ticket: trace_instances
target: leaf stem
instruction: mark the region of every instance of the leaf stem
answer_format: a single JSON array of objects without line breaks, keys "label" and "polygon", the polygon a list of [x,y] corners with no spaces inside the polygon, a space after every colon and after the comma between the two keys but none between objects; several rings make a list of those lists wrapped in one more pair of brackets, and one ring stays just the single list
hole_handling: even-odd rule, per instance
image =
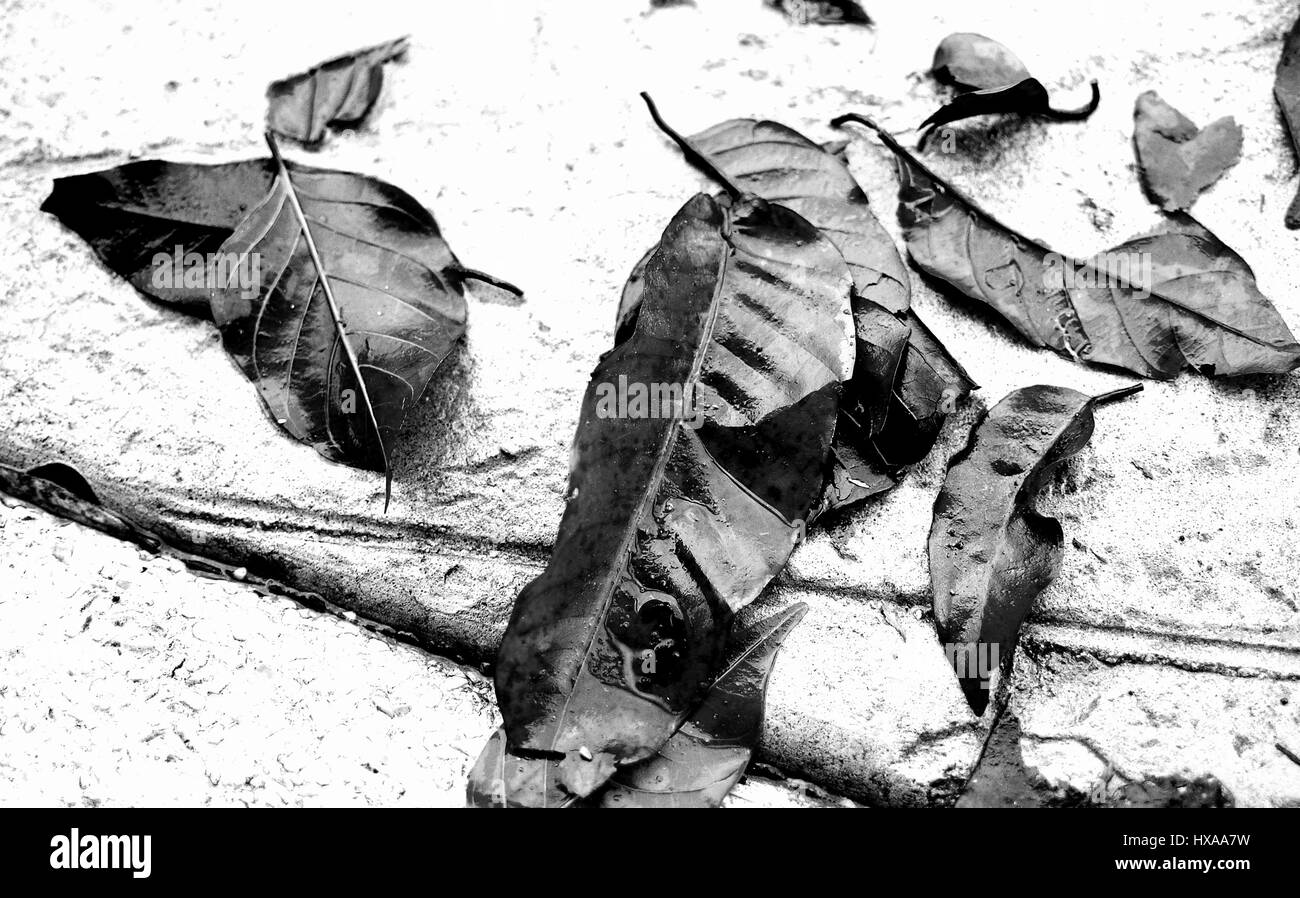
[{"label": "leaf stem", "polygon": [[1144,388],[1142,383],[1134,383],[1118,389],[1095,396],[1090,400],[1093,405],[1101,405],[1120,400],[1142,391]]},{"label": "leaf stem", "polygon": [[1042,113],[1043,117],[1053,121],[1071,121],[1087,119],[1099,107],[1100,95],[1098,81],[1094,78],[1091,82],[1091,100],[1083,106],[1072,110],[1058,110],[1050,107]]},{"label": "leaf stem", "polygon": [[457,264],[453,264],[444,269],[444,272],[453,274],[462,280],[475,280],[492,286],[510,293],[517,297],[523,298],[523,290],[509,282],[497,278],[486,273]]},{"label": "leaf stem", "polygon": [[387,512],[391,498],[392,475],[387,451],[361,369],[359,360],[350,342],[339,306],[333,293],[329,278],[295,189],[273,133],[267,131],[264,136],[277,165],[279,174],[284,180],[287,197],[301,229],[311,259],[319,275],[320,283],[349,365],[356,380],[370,422],[373,428],[383,461],[385,478],[385,512]]},{"label": "leaf stem", "polygon": [[682,135],[665,122],[649,94],[643,91],[639,94],[646,104],[652,119],[660,130],[672,139],[679,147],[690,163],[721,184],[734,200],[738,200],[746,193],[733,180],[720,169],[688,138]]},{"label": "leaf stem", "polygon": [[[831,120],[830,126],[841,129],[846,123],[855,123],[865,125],[874,131],[878,137],[891,151],[938,184],[957,193],[947,181],[938,175],[898,142],[891,133],[868,117],[859,113],[846,113]],[[973,202],[958,194],[963,201],[978,210]]]}]

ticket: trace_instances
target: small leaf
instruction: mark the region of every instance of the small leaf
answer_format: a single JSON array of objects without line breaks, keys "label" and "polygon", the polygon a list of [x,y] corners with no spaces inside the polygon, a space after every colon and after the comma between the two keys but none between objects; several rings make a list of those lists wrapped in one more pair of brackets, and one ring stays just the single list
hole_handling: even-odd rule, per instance
[{"label": "small leaf", "polygon": [[[848,300],[853,278],[835,246],[795,212],[743,193],[720,172],[714,173],[729,190],[722,203],[700,193],[675,215],[646,266],[644,298],[628,339],[599,360],[586,392],[574,446],[568,500],[549,566],[519,596],[497,658],[496,688],[511,754],[555,760],[560,791],[583,798],[601,785],[614,768],[652,757],[698,704],[716,671],[733,615],[755,599],[786,562],[821,489],[842,383],[852,372],[854,345]],[[665,125],[651,106],[656,122],[699,162],[698,150]],[[688,400],[663,406],[664,386]],[[532,800],[553,803],[550,788],[531,792]]]},{"label": "small leaf", "polygon": [[[1297,19],[1286,36],[1275,74],[1274,95],[1280,107],[1294,149],[1300,154],[1300,19]],[[1286,211],[1285,224],[1290,229],[1300,228],[1300,190]]]},{"label": "small leaf", "polygon": [[943,39],[936,49],[931,72],[938,81],[964,91],[991,89],[1017,84],[1030,77],[1030,73],[1018,57],[1009,49],[997,41],[976,33],[954,33]]},{"label": "small leaf", "polygon": [[[42,207],[81,235],[107,265],[147,296],[206,318],[218,313],[228,349],[258,386],[272,419],[299,439],[310,442],[327,458],[384,470],[383,457],[406,410],[416,402],[437,363],[454,346],[465,323],[464,281],[482,280],[518,294],[518,289],[462,266],[441,237],[432,215],[408,194],[381,181],[352,173],[285,164],[286,178],[274,159],[258,159],[212,166],[150,160],[58,180]],[[307,282],[296,275],[315,272],[304,241],[295,248],[293,271],[277,281],[289,247],[274,242],[288,230],[288,220],[262,221],[272,211],[292,213],[284,188],[288,178],[304,186],[303,207],[325,219],[325,256],[342,267],[334,274],[352,280],[336,290],[353,331],[364,331],[358,353],[367,373],[364,385],[377,402],[382,442],[362,418],[340,428],[338,415],[367,415],[344,352],[331,369],[331,354],[344,348],[325,341],[335,332],[320,292],[306,297]],[[395,298],[367,285],[374,277],[415,305],[394,315]],[[252,244],[264,225],[269,247]]]},{"label": "small leaf", "polygon": [[1146,91],[1137,98],[1134,115],[1135,119],[1134,143],[1143,182],[1149,196],[1167,212],[1188,210],[1201,192],[1218,180],[1226,170],[1239,162],[1242,145],[1242,131],[1231,116],[1222,118],[1201,129],[1162,99],[1153,91]]},{"label": "small leaf", "polygon": [[1036,78],[1027,78],[1017,83],[1001,87],[978,90],[958,95],[923,121],[919,127],[923,132],[921,143],[933,129],[945,124],[972,117],[991,114],[1013,114],[1026,117],[1039,117],[1054,121],[1069,121],[1086,119],[1097,109],[1100,99],[1099,85],[1094,79],[1091,83],[1091,99],[1085,106],[1075,109],[1063,110],[1052,108],[1046,88]]},{"label": "small leaf", "polygon": [[745,772],[761,733],[767,684],[781,643],[807,612],[805,603],[798,603],[764,620],[748,640],[746,646],[714,681],[701,704],[653,758],[619,769],[600,793],[592,799],[602,807],[718,807]]},{"label": "small leaf", "polygon": [[856,0],[764,0],[765,5],[783,13],[793,22],[800,25],[816,24],[825,25],[852,24],[868,26],[872,24],[870,16]]},{"label": "small leaf", "polygon": [[1300,366],[1300,347],[1273,304],[1259,291],[1249,265],[1196,220],[1184,214],[1168,216],[1157,231],[1081,261],[1067,257],[1003,225],[930,170],[869,118],[848,114],[835,123],[854,121],[870,126],[897,157],[900,177],[899,214],[911,259],[924,272],[1001,314],[1028,340],[1076,361],[1123,368],[1145,377],[1170,379],[1186,366],[1219,376],[1286,373]]},{"label": "small leaf", "polygon": [[967,447],[953,458],[936,502],[928,546],[934,609],[939,635],[973,711],[984,713],[994,672],[1010,663],[1022,622],[1037,595],[1053,580],[1060,568],[1063,534],[1059,521],[1036,513],[1032,497],[1054,468],[1085,447],[1094,429],[1093,406],[1141,390],[1140,385],[1095,398],[1066,388],[1040,385],[1013,391],[989,411],[973,428]]},{"label": "small leaf", "polygon": [[355,127],[364,119],[374,105],[382,87],[384,63],[403,56],[408,48],[408,38],[402,38],[343,55],[320,64],[307,71],[272,83],[268,89],[268,129],[276,134],[296,140],[311,148],[321,144],[328,128]]}]

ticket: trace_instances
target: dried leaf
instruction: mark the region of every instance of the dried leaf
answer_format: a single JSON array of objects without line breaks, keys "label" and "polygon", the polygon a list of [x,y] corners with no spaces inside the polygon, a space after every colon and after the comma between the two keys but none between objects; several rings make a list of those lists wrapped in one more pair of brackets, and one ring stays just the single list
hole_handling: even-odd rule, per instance
[{"label": "dried leaf", "polygon": [[[1297,20],[1285,37],[1281,55],[1276,68],[1274,94],[1279,105],[1294,149],[1300,155],[1300,19]],[[1300,228],[1300,190],[1286,211],[1285,224],[1290,229]]]},{"label": "dried leaf", "polygon": [[1186,366],[1219,376],[1286,373],[1300,366],[1300,347],[1274,306],[1259,292],[1249,265],[1196,220],[1184,214],[1169,216],[1156,233],[1134,239],[1082,262],[1059,254],[1003,225],[941,179],[869,119],[851,114],[836,122],[858,121],[874,129],[899,160],[900,215],[910,256],[921,270],[998,312],[1034,345],[1048,348],[1077,361],[1123,368],[1145,377],[1170,379]]},{"label": "dried leaf", "polygon": [[[548,568],[520,594],[498,656],[495,680],[511,754],[554,761],[560,791],[579,798],[591,794],[620,766],[652,757],[698,703],[716,670],[733,615],[756,597],[785,563],[822,485],[842,384],[852,373],[851,274],[835,246],[790,209],[747,195],[717,172],[729,195],[725,203],[700,194],[678,211],[646,266],[644,298],[631,336],[601,359],[588,386],[573,451],[568,502]],[[651,385],[677,386],[687,408],[654,409],[643,401]],[[511,801],[530,805],[553,805],[555,789],[543,778]],[[654,115],[689,154],[695,151]]]},{"label": "dried leaf", "polygon": [[152,551],[159,551],[164,545],[160,539],[127,517],[104,507],[93,489],[80,472],[66,463],[54,462],[35,466],[25,471],[0,463],[0,491],[51,513],[108,534],[118,539],[134,543]]},{"label": "dried leaf", "polygon": [[1063,387],[1037,385],[1013,391],[976,423],[967,447],[951,460],[945,482],[935,502],[929,549],[934,611],[940,637],[972,709],[981,714],[986,706],[993,674],[1009,665],[1023,620],[1036,597],[1058,574],[1062,555],[1063,534],[1059,521],[1036,513],[1032,497],[1054,468],[1085,447],[1094,429],[1093,406],[1141,390],[1139,385],[1094,398]]},{"label": "dried leaf", "polygon": [[1018,57],[1009,49],[997,41],[976,33],[954,33],[943,39],[936,49],[931,72],[938,81],[964,91],[992,89],[1017,84],[1031,77],[1030,73]]},{"label": "dried leaf", "polygon": [[653,758],[619,769],[594,799],[602,807],[718,807],[745,772],[761,733],[767,684],[780,644],[807,612],[805,603],[799,603],[764,620],[742,650],[714,681],[701,704]]},{"label": "dried leaf", "polygon": [[939,126],[971,117],[992,114],[1012,114],[1028,117],[1038,117],[1053,121],[1069,121],[1087,119],[1099,106],[1100,96],[1098,81],[1090,82],[1091,99],[1085,106],[1075,109],[1063,110],[1052,108],[1046,88],[1036,78],[1026,78],[1016,84],[959,94],[923,121],[919,127],[924,132],[921,139],[923,144],[928,133]]},{"label": "dried leaf", "polygon": [[535,807],[560,808],[574,806],[578,797],[561,787],[560,759],[533,754],[521,755],[510,750],[505,728],[501,727],[490,737],[468,776],[466,806],[480,808],[502,808]]},{"label": "dried leaf", "polygon": [[870,16],[856,0],[764,0],[764,4],[783,13],[793,22],[800,25],[816,24],[823,25],[854,24],[868,26],[872,24]]},{"label": "dried leaf", "polygon": [[746,646],[723,670],[709,688],[704,699],[655,755],[642,762],[617,769],[604,787],[583,802],[561,786],[560,759],[511,753],[502,727],[488,741],[469,776],[467,807],[496,808],[530,806],[527,796],[545,796],[534,803],[549,807],[591,806],[610,807],[717,807],[743,775],[760,735],[767,683],[779,645],[804,615],[808,606],[800,602],[762,622],[746,640]]},{"label": "dried leaf", "polygon": [[[690,140],[707,159],[743,189],[793,209],[821,231],[840,250],[854,277],[853,305],[857,342],[854,378],[845,388],[843,411],[832,453],[832,474],[819,512],[842,508],[895,486],[907,466],[928,454],[944,417],[975,385],[910,308],[910,280],[892,240],[870,210],[867,198],[840,158],[790,128],[774,122],[736,118],[694,135]],[[630,274],[621,299],[616,326],[616,343],[625,337],[633,325],[643,286],[643,271],[647,253]]]},{"label": "dried leaf", "polygon": [[[176,278],[175,259],[196,256],[203,259],[216,252],[252,208],[264,198],[276,175],[272,159],[256,159],[218,165],[205,165],[146,160],[92,173],[54,179],[53,190],[40,209],[57,217],[90,244],[105,265],[146,295],[207,318],[211,285],[204,280],[187,288],[184,277]],[[291,166],[291,172],[313,173],[321,170]]]},{"label": "dried leaf", "polygon": [[404,37],[333,58],[307,71],[272,83],[268,89],[268,129],[276,134],[296,140],[312,149],[324,140],[328,128],[357,127],[371,110],[382,88],[384,63],[402,57],[408,49],[408,39]]},{"label": "dried leaf", "polygon": [[[274,243],[288,221],[261,221],[274,208],[291,212],[275,160],[259,159],[213,166],[149,161],[57,180],[43,207],[87,240],[106,264],[146,295],[196,314],[217,316],[229,349],[259,388],[272,417],[295,437],[310,442],[327,458],[383,469],[383,449],[364,419],[339,429],[339,415],[367,415],[357,385],[339,380],[335,364],[347,367],[346,355],[332,362],[329,354],[344,347],[326,341],[332,331],[321,292],[307,297],[301,272],[315,272],[304,244],[299,243],[287,279],[275,280],[288,247]],[[435,355],[440,360],[457,340],[464,320],[463,280],[476,277],[517,293],[518,289],[462,267],[441,237],[432,215],[401,189],[361,175],[288,164],[287,172],[304,191],[303,206],[329,219],[326,257],[339,266],[336,275],[361,282],[339,288],[355,329],[377,332],[364,334],[358,351],[365,364],[376,363],[365,383],[384,407],[379,416],[385,444],[396,434],[401,411],[418,400]],[[396,301],[363,286],[374,277],[384,277],[392,289],[419,289],[415,311],[395,316],[390,309]],[[241,245],[265,225],[269,246]],[[268,310],[259,320],[254,309]],[[321,423],[332,416],[334,428]],[[241,240],[230,241],[240,227]],[[292,360],[293,378],[285,366]]]},{"label": "dried leaf", "polygon": [[1218,180],[1226,170],[1239,162],[1242,145],[1242,131],[1232,117],[1223,117],[1201,129],[1162,99],[1153,91],[1146,91],[1137,98],[1134,115],[1135,119],[1134,143],[1143,182],[1149,196],[1167,212],[1188,210],[1201,192]]},{"label": "dried leaf", "polygon": [[255,292],[235,283],[213,288],[210,307],[226,348],[257,387],[270,413],[285,430],[330,459],[385,471],[387,489],[392,448],[407,412],[418,401],[434,372],[463,334],[468,309],[461,289],[441,273],[453,260],[436,230],[397,207],[370,203],[373,186],[353,175],[298,176],[298,183],[283,165],[273,138],[267,137],[281,170],[261,204],[246,217],[219,252],[229,258],[257,258],[259,274]]}]

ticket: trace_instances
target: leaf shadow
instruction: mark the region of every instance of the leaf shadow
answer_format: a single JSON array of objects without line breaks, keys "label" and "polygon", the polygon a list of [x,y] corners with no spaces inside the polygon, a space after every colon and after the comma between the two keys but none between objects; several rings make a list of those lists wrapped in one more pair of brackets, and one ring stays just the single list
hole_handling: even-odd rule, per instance
[{"label": "leaf shadow", "polygon": [[466,341],[462,338],[435,372],[420,400],[408,411],[397,441],[397,450],[391,464],[395,484],[423,481],[437,482],[441,468],[453,462],[463,454],[480,417],[475,412],[474,388],[477,380],[477,362]]}]

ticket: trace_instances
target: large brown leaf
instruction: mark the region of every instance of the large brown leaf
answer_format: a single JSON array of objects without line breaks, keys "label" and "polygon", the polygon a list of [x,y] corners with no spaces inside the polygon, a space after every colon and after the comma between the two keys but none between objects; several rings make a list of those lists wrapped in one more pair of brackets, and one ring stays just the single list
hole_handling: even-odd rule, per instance
[{"label": "large brown leaf", "polygon": [[[851,273],[836,247],[798,214],[730,187],[726,202],[700,194],[678,211],[646,266],[644,295],[633,332],[598,363],[584,399],[573,455],[567,506],[547,570],[520,594],[498,656],[495,684],[512,755],[557,762],[511,803],[552,805],[556,792],[583,798],[604,783],[616,767],[651,758],[699,702],[716,669],[732,617],[756,597],[785,563],[821,490],[842,384],[852,373]],[[653,384],[677,386],[697,414],[686,421],[680,407],[638,417],[610,404],[610,394]]]},{"label": "large brown leaf", "polygon": [[870,119],[852,114],[836,122],[858,121],[874,129],[899,160],[900,215],[910,256],[921,270],[998,312],[1034,345],[1046,347],[1076,361],[1123,368],[1145,377],[1170,379],[1186,366],[1219,376],[1286,373],[1300,366],[1300,347],[1277,310],[1257,288],[1252,270],[1240,256],[1189,215],[1171,215],[1154,234],[1134,239],[1084,261],[1072,259],[1003,225],[930,170]]}]

